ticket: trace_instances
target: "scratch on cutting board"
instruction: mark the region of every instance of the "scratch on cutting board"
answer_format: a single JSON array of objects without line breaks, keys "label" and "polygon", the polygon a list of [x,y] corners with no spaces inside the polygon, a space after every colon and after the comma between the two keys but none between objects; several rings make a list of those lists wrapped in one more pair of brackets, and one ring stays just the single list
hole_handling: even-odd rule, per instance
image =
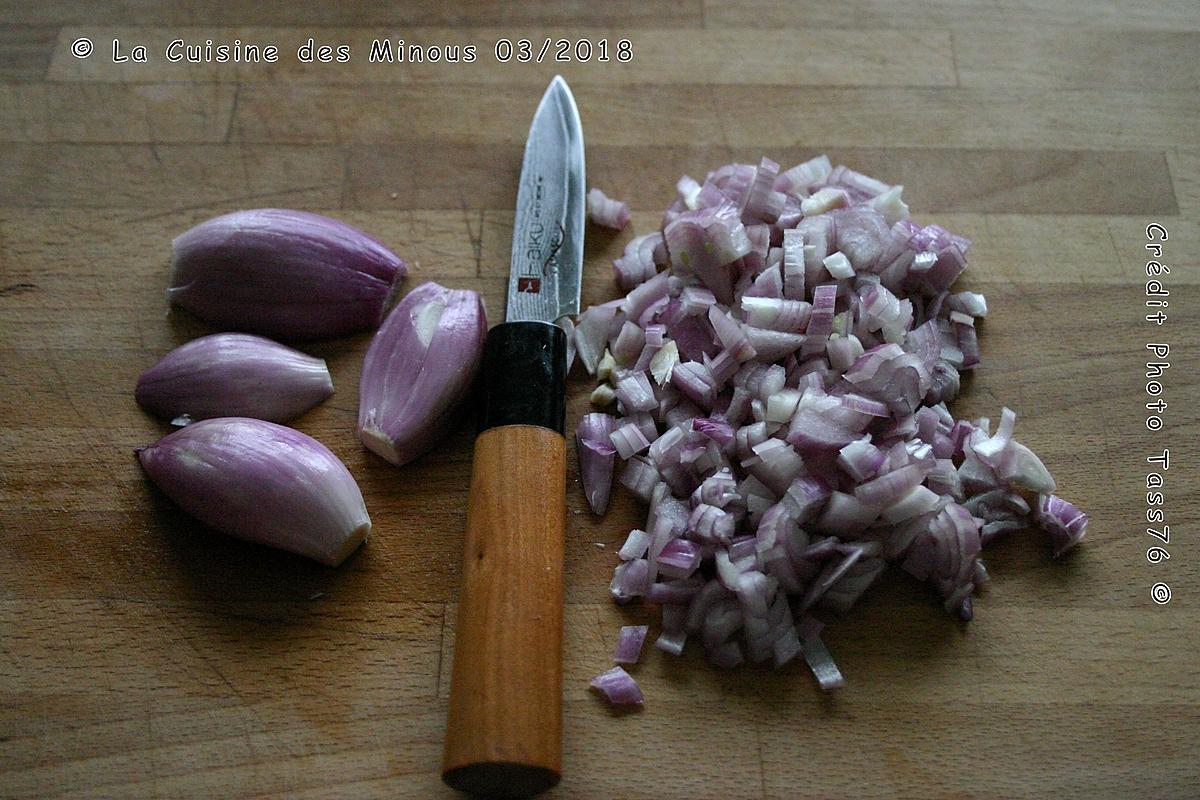
[{"label": "scratch on cutting board", "polygon": [[[43,351],[47,356],[47,362],[57,377],[62,388],[62,394],[77,421],[85,421],[90,417],[79,406],[71,389],[71,385],[58,361],[56,350],[43,349]],[[97,446],[91,439],[86,428],[81,431],[80,437],[86,446],[88,452],[94,459],[93,464],[103,465],[109,455],[107,452],[102,453]]]},{"label": "scratch on cutting board", "polygon": [[[232,682],[219,667],[216,663],[200,650],[190,639],[185,632],[181,637],[187,646],[194,652],[204,665],[214,672],[230,690],[240,705],[258,724],[263,729],[268,729],[268,724],[261,716],[250,701]],[[254,744],[252,733],[246,719],[243,716],[241,736],[251,756],[251,763],[258,764],[260,759]]]},{"label": "scratch on cutting board", "polygon": [[303,192],[318,191],[327,189],[340,188],[341,183],[331,183],[329,184],[318,184],[288,189],[234,196],[217,198],[211,201],[192,205],[176,207],[160,212],[128,218],[123,222],[132,223],[149,221],[163,218],[186,212],[211,208],[223,204],[238,204],[252,200],[257,200],[274,197],[281,197]]},{"label": "scratch on cutting board", "polygon": [[242,90],[242,86],[240,83],[235,86],[234,96],[231,105],[228,124],[224,139],[224,143],[229,144],[232,142],[237,116],[240,97]]},{"label": "scratch on cutting board", "polygon": [[766,771],[763,756],[763,745],[761,728],[756,727],[755,732],[760,784],[760,795],[764,800],[768,797],[765,780],[765,773]]},{"label": "scratch on cutting board", "polygon": [[1109,236],[1109,240],[1120,271],[1127,284],[1131,284],[1132,280],[1127,270],[1127,267],[1114,237],[1111,226],[1108,226],[1107,230]]},{"label": "scratch on cutting board", "polygon": [[434,698],[440,697],[440,684],[442,671],[447,611],[447,604],[442,602],[442,615],[441,624],[439,629],[438,658],[435,675],[435,689]]},{"label": "scratch on cutting board", "polygon": [[[238,701],[260,725],[265,727],[267,724],[254,707],[252,702],[243,693],[228,677],[213,659],[194,644],[186,632],[181,632],[180,639],[200,660],[209,669],[227,686],[232,694]],[[257,758],[248,727],[243,724],[243,736],[251,753]]]},{"label": "scratch on cutting board", "polygon": [[477,232],[473,229],[469,209],[464,195],[460,191],[459,200],[465,225],[467,229],[468,238],[471,244],[475,263],[475,277],[482,277],[482,244],[484,221],[484,212],[480,210],[478,216],[479,227]]},{"label": "scratch on cutting board", "polygon": [[0,297],[4,297],[32,292],[38,289],[37,285],[33,283],[14,283],[0,288]]},{"label": "scratch on cutting board", "polygon": [[721,142],[727,158],[732,157],[733,148],[728,133],[726,125],[725,117],[722,112],[722,105],[716,101],[718,96],[715,85],[709,84],[708,86],[709,90],[708,94],[711,112],[718,125],[721,138]]}]

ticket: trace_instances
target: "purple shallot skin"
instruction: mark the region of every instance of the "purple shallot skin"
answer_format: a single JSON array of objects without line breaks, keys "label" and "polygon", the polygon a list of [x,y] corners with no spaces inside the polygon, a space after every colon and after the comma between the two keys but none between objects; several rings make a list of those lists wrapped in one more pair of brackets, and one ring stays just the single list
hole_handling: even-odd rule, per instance
[{"label": "purple shallot skin", "polygon": [[363,445],[393,464],[402,465],[427,452],[444,436],[454,419],[458,408],[468,395],[481,361],[488,320],[479,293],[467,290],[451,290],[430,281],[415,288],[392,310],[372,340],[365,357],[360,382],[360,398],[357,429]]},{"label": "purple shallot skin", "polygon": [[331,395],[334,389],[325,361],[261,337],[249,334],[221,333],[195,339],[171,351],[139,377],[135,393],[137,404],[161,418],[172,419],[184,414],[194,420],[216,417],[241,416],[284,422],[302,414]]},{"label": "purple shallot skin", "polygon": [[390,294],[408,271],[404,260],[361,230],[334,219],[307,212],[271,208],[239,211],[213,218],[186,231],[174,240],[168,301],[223,329],[256,333],[287,340],[307,340],[340,336],[378,326]]},{"label": "purple shallot skin", "polygon": [[165,494],[191,516],[228,535],[290,551],[331,566],[337,566],[368,537],[372,524],[357,484],[343,463],[327,447],[305,434],[282,425],[258,419],[229,417],[198,421],[135,451],[146,474]]}]

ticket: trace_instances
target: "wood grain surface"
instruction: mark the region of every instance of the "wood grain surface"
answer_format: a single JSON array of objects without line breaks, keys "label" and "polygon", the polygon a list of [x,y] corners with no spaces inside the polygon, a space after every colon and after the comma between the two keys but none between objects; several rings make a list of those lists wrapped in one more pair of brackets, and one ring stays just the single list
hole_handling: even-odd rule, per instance
[{"label": "wood grain surface", "polygon": [[[171,237],[218,212],[271,204],[329,213],[368,230],[414,263],[408,287],[429,279],[482,291],[494,322],[501,319],[520,151],[537,98],[556,70],[569,78],[581,107],[590,182],[634,204],[633,226],[621,235],[588,229],[584,303],[615,297],[609,262],[632,235],[653,229],[679,175],[765,154],[786,163],[820,153],[904,186],[917,220],[937,222],[975,240],[965,285],[986,293],[992,310],[980,331],[984,361],[952,408],[958,416],[996,416],[1004,403],[1018,411],[1018,436],[1046,459],[1065,494],[1093,515],[1085,544],[1059,562],[1034,532],[1015,534],[985,554],[993,580],[969,626],[948,619],[927,587],[890,572],[827,637],[849,684],[834,696],[820,695],[806,670],[715,672],[692,649],[679,660],[651,650],[634,672],[648,699],[643,712],[615,715],[587,690],[587,678],[609,667],[619,625],[656,622],[650,607],[616,608],[606,593],[617,546],[645,512],[622,490],[604,520],[589,515],[569,451],[565,579],[563,783],[550,794],[561,798],[1194,798],[1200,769],[1198,470],[1200,335],[1200,11],[1194,1],[971,0],[497,2],[324,3],[0,1],[0,772],[0,798],[57,797],[455,797],[439,780],[472,449],[468,424],[422,460],[399,470],[364,451],[352,434],[365,335],[306,348],[329,361],[338,393],[295,423],[339,454],[360,482],[377,530],[367,545],[338,570],[215,535],[185,517],[143,478],[131,450],[165,432],[133,403],[138,372],[207,327],[164,304]],[[497,65],[486,47],[476,65],[368,65],[362,46],[377,35],[433,44],[549,36],[630,38],[632,64]],[[173,38],[278,42],[283,54],[277,65],[174,65],[157,50]],[[1145,225],[1155,220],[1170,231],[1164,257],[1172,267],[1169,323],[1157,331],[1144,322]],[[1147,563],[1145,457],[1171,447],[1165,490],[1171,560]],[[1163,432],[1145,429],[1145,343],[1171,342]],[[355,46],[348,64],[297,64],[294,50],[308,38]],[[112,38],[151,45],[151,64],[111,64]],[[587,378],[571,380],[568,424],[586,410]],[[72,42],[87,35],[98,49],[87,61],[71,56]],[[1174,590],[1166,607],[1150,601],[1156,580]]]}]

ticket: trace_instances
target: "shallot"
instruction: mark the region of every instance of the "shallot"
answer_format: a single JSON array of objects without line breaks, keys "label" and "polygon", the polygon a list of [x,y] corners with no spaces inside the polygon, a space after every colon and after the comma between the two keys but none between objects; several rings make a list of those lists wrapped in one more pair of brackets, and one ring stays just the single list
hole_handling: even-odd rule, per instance
[{"label": "shallot", "polygon": [[[899,188],[818,157],[782,171],[772,160],[720,167],[700,182],[684,176],[657,232],[636,238],[613,266],[626,297],[588,308],[575,331],[577,348],[610,402],[616,397],[618,418],[603,414],[609,449],[626,462],[620,482],[649,504],[648,521],[622,545],[610,592],[620,604],[641,598],[663,608],[658,648],[677,655],[692,640],[721,668],[768,661],[779,667],[801,655],[825,690],[845,682],[820,637],[822,617],[846,612],[891,563],[932,586],[946,611],[966,621],[974,614],[972,595],[987,576],[980,549],[1010,529],[1038,525],[1047,531],[1057,557],[1084,537],[1088,516],[1055,494],[1056,485],[1040,458],[1013,437],[1016,414],[1005,407],[996,426],[987,419],[955,420],[947,406],[960,392],[960,374],[979,365],[978,330],[989,309],[982,294],[950,290],[965,267],[970,241],[938,226],[912,223]],[[611,671],[592,682],[615,698],[641,697],[629,676]],[[607,496],[611,467],[598,461],[583,473],[585,490]]]},{"label": "shallot", "polygon": [[213,324],[226,329],[252,332],[285,339],[311,339],[338,336],[378,326],[388,297],[407,271],[406,263],[374,238],[338,220],[306,212],[281,209],[256,209],[239,211],[216,217],[189,229],[174,240],[168,301]]},{"label": "shallot", "polygon": [[373,338],[365,356],[360,381],[357,433],[363,445],[391,463],[402,465],[425,453],[446,431],[470,389],[482,357],[487,321],[480,294],[469,290],[451,290],[430,281],[410,291],[390,313]]},{"label": "shallot", "polygon": [[199,338],[174,349],[139,377],[134,395],[138,404],[160,417],[173,420],[186,415],[187,421],[224,416],[243,416],[283,422],[298,416],[333,394],[333,385],[325,362],[265,338],[248,334],[222,333]]},{"label": "shallot", "polygon": [[294,552],[333,567],[341,563],[367,538],[372,526],[359,487],[342,462],[322,444],[301,432],[264,420],[242,418],[218,418],[194,422],[135,452],[148,477],[172,500],[195,518],[228,535]]}]

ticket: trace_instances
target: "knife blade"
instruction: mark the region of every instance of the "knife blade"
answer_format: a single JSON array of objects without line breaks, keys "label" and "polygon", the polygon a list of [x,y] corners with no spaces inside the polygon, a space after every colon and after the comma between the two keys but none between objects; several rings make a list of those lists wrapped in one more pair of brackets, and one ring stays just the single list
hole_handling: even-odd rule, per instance
[{"label": "knife blade", "polygon": [[443,780],[454,788],[477,794],[510,797],[530,796],[557,784],[561,774],[561,709],[562,573],[566,516],[565,419],[566,334],[554,321],[579,309],[584,223],[584,163],[582,130],[575,102],[565,81],[556,76],[544,93],[530,126],[518,191],[505,321],[490,330],[485,344],[479,384],[478,434],[474,450],[443,764]]},{"label": "knife blade", "polygon": [[575,99],[564,79],[557,75],[545,91],[531,124],[526,144],[516,206],[506,312],[506,321],[537,320],[551,323],[563,316],[578,314],[579,306],[583,250],[585,181],[582,131]]}]

